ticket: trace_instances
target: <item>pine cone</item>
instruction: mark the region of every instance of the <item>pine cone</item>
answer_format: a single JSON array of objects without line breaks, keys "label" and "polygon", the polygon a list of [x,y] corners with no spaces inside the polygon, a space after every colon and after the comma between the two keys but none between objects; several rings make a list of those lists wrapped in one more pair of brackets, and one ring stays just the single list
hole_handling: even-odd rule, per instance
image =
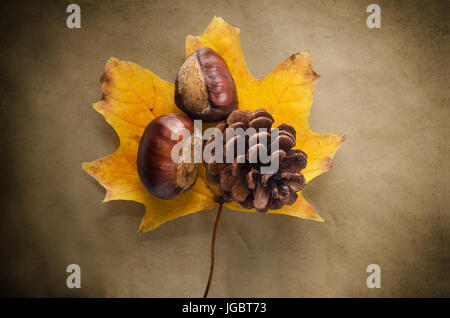
[{"label": "pine cone", "polygon": [[[236,110],[229,115],[226,121],[216,126],[223,134],[223,163],[205,163],[208,181],[215,185],[219,185],[225,201],[237,201],[245,208],[250,209],[254,208],[261,212],[266,212],[270,209],[279,209],[286,205],[294,204],[298,196],[296,192],[300,191],[305,183],[305,177],[299,172],[307,166],[307,154],[299,149],[291,149],[296,144],[296,131],[292,126],[285,124],[278,125],[278,132],[279,150],[272,152],[271,145],[273,141],[271,128],[274,120],[270,113],[262,109],[253,112]],[[226,133],[226,128],[240,128],[246,129],[252,127],[256,129],[256,134],[245,137],[245,158],[238,158],[236,148],[234,152],[234,163],[226,163],[226,147],[236,147],[236,136],[227,142]],[[262,136],[267,136],[268,152],[271,161],[278,155],[279,163],[279,170],[273,174],[261,174],[261,167],[270,165],[270,162],[264,164],[258,159],[256,163],[251,163],[249,159],[262,144],[258,142]],[[256,138],[257,144],[249,149],[250,140]],[[216,136],[213,136],[206,141],[205,146],[214,141]],[[266,128],[266,132],[263,132],[262,128]]]}]

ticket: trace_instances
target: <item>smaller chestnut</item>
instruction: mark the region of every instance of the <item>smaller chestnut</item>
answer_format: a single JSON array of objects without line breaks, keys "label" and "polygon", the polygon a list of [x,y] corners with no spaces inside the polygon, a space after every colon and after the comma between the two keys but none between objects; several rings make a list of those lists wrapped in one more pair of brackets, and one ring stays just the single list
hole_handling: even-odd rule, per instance
[{"label": "smaller chestnut", "polygon": [[[140,141],[137,157],[137,166],[139,177],[148,191],[155,196],[162,199],[172,199],[190,189],[196,181],[198,170],[197,164],[193,160],[193,152],[191,147],[191,156],[190,160],[182,160],[178,163],[172,159],[172,148],[181,141],[188,130],[192,137],[194,131],[194,124],[190,118],[181,114],[167,114],[159,117],[151,121],[145,129]],[[190,138],[189,146],[193,145],[193,137]],[[183,158],[183,148],[180,152],[181,158]],[[179,139],[172,140],[173,136]]]},{"label": "smaller chestnut", "polygon": [[175,102],[178,107],[193,119],[200,119],[206,122],[215,122],[223,120],[237,107],[237,94],[235,84],[227,65],[221,56],[211,49],[203,46],[188,56],[178,72],[175,82]]}]

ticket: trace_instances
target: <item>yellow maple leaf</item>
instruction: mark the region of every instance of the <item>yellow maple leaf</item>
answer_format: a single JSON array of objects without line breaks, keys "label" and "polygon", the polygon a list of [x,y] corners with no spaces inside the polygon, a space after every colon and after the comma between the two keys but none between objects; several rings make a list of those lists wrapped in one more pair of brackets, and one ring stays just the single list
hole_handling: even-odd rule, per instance
[{"label": "yellow maple leaf", "polygon": [[[200,176],[191,190],[171,200],[162,200],[148,193],[139,178],[136,164],[139,141],[145,128],[151,120],[161,115],[172,113],[181,113],[174,103],[174,85],[161,79],[151,72],[133,63],[112,58],[108,61],[104,74],[101,79],[103,98],[93,106],[113,126],[120,139],[120,146],[114,154],[82,165],[84,169],[107,189],[105,200],[132,200],[145,204],[146,212],[139,229],[139,234],[151,230],[170,220],[189,214],[212,208],[219,204],[214,200],[219,188],[207,184],[205,170],[201,165],[199,173]],[[272,113],[276,125],[286,123],[292,125],[297,131],[297,146],[308,154],[308,165],[302,172],[308,182],[320,174],[329,170],[335,153],[344,140],[342,136],[314,133],[309,127],[308,118],[313,100],[313,89],[319,76],[313,71],[308,52],[294,54],[282,63],[264,79],[255,79],[250,73],[246,65],[239,37],[240,30],[229,25],[221,18],[214,17],[204,33],[198,36],[188,36],[186,40],[186,56],[201,47],[206,46],[211,48],[224,58],[234,79],[239,99],[239,108],[252,111],[262,107]],[[280,213],[306,219],[324,221],[300,193],[295,204],[268,213]],[[236,202],[231,202],[224,205],[235,210],[254,212],[243,208]]]}]

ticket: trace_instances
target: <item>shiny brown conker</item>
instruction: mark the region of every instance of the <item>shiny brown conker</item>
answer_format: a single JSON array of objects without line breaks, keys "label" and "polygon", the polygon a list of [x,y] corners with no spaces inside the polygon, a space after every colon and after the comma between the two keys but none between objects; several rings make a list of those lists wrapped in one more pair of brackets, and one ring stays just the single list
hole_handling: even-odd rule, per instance
[{"label": "shiny brown conker", "polygon": [[[166,199],[172,199],[190,189],[196,181],[198,169],[197,164],[193,162],[192,156],[190,162],[175,162],[172,158],[172,148],[181,141],[186,130],[190,131],[190,136],[194,135],[194,126],[192,120],[187,116],[180,114],[167,114],[159,117],[151,121],[145,129],[140,141],[137,157],[137,166],[139,177],[146,188],[150,193],[159,198]],[[189,140],[189,147],[191,144],[191,140]],[[175,136],[174,140],[171,139]]]},{"label": "shiny brown conker", "polygon": [[213,50],[207,47],[202,47],[197,50],[188,56],[178,72],[175,82],[175,101],[176,105],[193,119],[200,119],[206,122],[215,122],[223,120],[237,107],[237,94],[235,84],[227,65],[223,58]]}]

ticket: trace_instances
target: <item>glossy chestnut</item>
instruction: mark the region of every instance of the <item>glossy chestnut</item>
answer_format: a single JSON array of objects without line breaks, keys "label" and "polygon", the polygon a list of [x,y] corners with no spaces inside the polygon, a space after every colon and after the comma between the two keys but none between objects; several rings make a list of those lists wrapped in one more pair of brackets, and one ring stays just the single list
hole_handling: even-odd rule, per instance
[{"label": "glossy chestnut", "polygon": [[237,94],[235,84],[227,65],[223,58],[213,50],[207,47],[202,47],[197,50],[188,56],[178,72],[175,82],[175,101],[176,105],[193,119],[200,119],[206,122],[215,122],[223,120],[237,107]]},{"label": "glossy chestnut", "polygon": [[[193,137],[194,127],[193,122],[189,117],[179,114],[167,114],[159,117],[150,122],[144,131],[140,141],[137,157],[137,167],[139,176],[144,185],[150,193],[159,198],[164,199],[172,199],[190,189],[195,183],[197,176],[197,164],[193,163],[193,159],[188,162],[175,162],[172,157],[172,150],[182,139],[187,129]],[[188,144],[191,145],[190,139]],[[174,140],[171,139],[175,136]],[[181,150],[181,156],[183,151]]]}]

